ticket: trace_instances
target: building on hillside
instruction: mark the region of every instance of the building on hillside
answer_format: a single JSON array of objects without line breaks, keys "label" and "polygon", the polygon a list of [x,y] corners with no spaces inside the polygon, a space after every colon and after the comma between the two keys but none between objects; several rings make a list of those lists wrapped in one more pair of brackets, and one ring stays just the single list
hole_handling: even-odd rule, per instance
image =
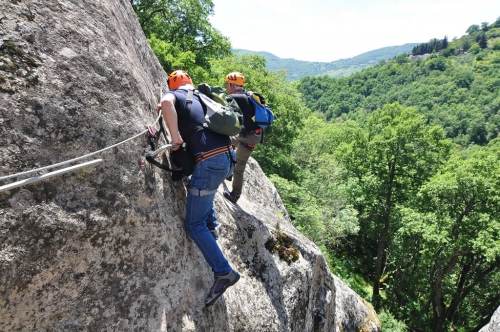
[{"label": "building on hillside", "polygon": [[414,60],[420,58],[420,59],[424,59],[430,56],[432,54],[428,53],[426,53],[422,55],[416,55],[410,54],[408,58],[410,59],[408,60]]}]

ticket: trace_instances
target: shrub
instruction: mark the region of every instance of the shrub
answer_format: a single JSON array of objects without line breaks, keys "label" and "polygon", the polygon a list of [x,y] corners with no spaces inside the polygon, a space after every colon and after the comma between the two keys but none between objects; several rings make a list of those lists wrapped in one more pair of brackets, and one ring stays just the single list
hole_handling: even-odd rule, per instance
[{"label": "shrub", "polygon": [[481,48],[477,43],[473,45],[469,48],[469,51],[474,54],[478,54],[481,50]]},{"label": "shrub", "polygon": [[392,332],[404,332],[408,331],[408,327],[402,322],[397,320],[389,313],[385,311],[380,311],[382,312],[378,313],[378,317],[382,325],[383,329],[383,331]]}]

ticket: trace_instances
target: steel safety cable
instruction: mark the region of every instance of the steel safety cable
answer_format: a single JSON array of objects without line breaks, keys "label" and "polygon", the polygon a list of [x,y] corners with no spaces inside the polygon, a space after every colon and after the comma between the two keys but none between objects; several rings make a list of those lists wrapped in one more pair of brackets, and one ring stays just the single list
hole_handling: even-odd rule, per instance
[{"label": "steel safety cable", "polygon": [[[107,147],[98,151],[93,152],[86,155],[82,156],[52,165],[46,166],[28,171],[23,172],[11,175],[0,177],[0,181],[22,176],[60,166],[95,155],[118,146],[132,140],[145,134],[149,131],[144,129],[144,131],[127,139],[123,141]],[[157,118],[151,126],[154,126],[161,118],[161,109]]]}]

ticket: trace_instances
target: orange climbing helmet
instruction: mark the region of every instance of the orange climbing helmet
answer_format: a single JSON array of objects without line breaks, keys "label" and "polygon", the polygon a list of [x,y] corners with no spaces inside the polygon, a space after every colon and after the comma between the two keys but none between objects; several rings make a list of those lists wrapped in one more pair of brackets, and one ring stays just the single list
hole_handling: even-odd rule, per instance
[{"label": "orange climbing helmet", "polygon": [[225,82],[235,84],[239,86],[244,86],[245,82],[245,78],[242,73],[238,72],[232,72],[227,75],[225,79]]},{"label": "orange climbing helmet", "polygon": [[171,90],[174,90],[185,84],[188,84],[193,85],[193,83],[188,73],[182,70],[176,70],[169,75],[168,80],[168,85]]}]

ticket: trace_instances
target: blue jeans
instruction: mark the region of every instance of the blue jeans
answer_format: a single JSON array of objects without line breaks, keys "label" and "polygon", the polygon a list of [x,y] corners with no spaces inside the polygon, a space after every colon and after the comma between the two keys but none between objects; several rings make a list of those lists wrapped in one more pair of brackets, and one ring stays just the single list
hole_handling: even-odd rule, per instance
[{"label": "blue jeans", "polygon": [[[213,201],[216,192],[206,195],[200,196],[188,193],[186,207],[186,214],[184,222],[185,229],[202,253],[207,262],[216,276],[228,274],[232,269],[209,230],[209,229],[218,226]],[[210,158],[200,162],[196,165],[188,185],[188,187],[207,191],[216,190],[226,177],[230,176],[234,169],[231,158],[227,152]],[[231,151],[233,160],[235,160],[235,152]]]}]

